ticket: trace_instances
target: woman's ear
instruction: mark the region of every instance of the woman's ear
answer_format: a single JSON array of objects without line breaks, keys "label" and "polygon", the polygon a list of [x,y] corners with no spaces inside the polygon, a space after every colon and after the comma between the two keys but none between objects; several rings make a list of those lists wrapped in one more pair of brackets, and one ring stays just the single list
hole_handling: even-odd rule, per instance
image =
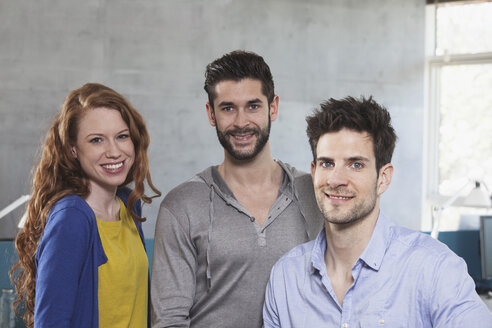
[{"label": "woman's ear", "polygon": [[75,146],[71,146],[70,148],[71,150],[72,156],[75,158],[77,158],[77,152]]}]

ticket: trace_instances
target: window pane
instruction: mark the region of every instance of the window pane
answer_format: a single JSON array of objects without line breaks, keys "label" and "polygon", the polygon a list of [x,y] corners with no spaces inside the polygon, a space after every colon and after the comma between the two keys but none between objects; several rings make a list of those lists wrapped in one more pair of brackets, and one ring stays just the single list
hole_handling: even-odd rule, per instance
[{"label": "window pane", "polygon": [[475,53],[484,52],[492,52],[492,2],[456,5],[445,5],[437,7],[436,36],[436,55],[443,55],[447,50],[447,54]]},{"label": "window pane", "polygon": [[439,162],[440,176],[439,193],[446,195],[453,195],[470,179],[483,179],[488,187],[492,189],[492,64],[484,64],[482,65],[466,65],[446,66],[442,68],[441,83],[441,118],[440,127]]},{"label": "window pane", "polygon": [[[482,65],[455,65],[442,67],[441,76],[441,106],[440,110],[441,120],[440,124],[439,161],[440,180],[439,189],[440,194],[450,196],[454,195],[468,183],[469,179],[482,179],[491,193],[492,189],[492,64],[484,64]],[[459,228],[460,216],[464,214],[483,213],[484,209],[450,207],[443,212],[443,219],[441,223],[441,230],[455,230]],[[462,195],[466,196],[466,189]]]}]

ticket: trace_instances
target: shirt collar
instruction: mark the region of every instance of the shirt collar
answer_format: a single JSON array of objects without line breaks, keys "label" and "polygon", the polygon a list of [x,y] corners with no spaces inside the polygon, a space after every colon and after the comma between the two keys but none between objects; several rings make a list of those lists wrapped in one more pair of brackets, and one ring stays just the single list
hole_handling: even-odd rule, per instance
[{"label": "shirt collar", "polygon": [[311,268],[313,274],[315,270],[319,271],[322,275],[326,271],[326,267],[324,259],[324,255],[327,247],[326,242],[326,237],[325,228],[323,228],[319,233],[314,242],[311,258],[312,267]]},{"label": "shirt collar", "polygon": [[377,271],[378,271],[381,265],[388,246],[390,242],[391,236],[391,229],[392,223],[385,218],[380,211],[376,225],[370,240],[368,244],[363,252],[359,258],[368,266]]},{"label": "shirt collar", "polygon": [[[391,227],[393,224],[384,217],[380,212],[374,231],[368,244],[359,258],[361,260],[368,266],[377,271],[379,270],[391,238]],[[322,274],[326,271],[326,267],[324,259],[324,254],[326,250],[326,237],[325,228],[323,228],[315,239],[311,256],[312,271],[317,270]]]}]

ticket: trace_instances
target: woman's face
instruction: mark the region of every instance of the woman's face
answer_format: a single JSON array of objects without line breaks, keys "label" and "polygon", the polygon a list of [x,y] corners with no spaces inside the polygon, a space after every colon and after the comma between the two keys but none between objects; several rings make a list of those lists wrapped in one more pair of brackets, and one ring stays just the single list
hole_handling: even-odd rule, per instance
[{"label": "woman's face", "polygon": [[81,117],[78,122],[78,127],[76,143],[72,148],[72,153],[79,161],[83,171],[88,176],[91,186],[91,192],[95,192],[98,190],[104,190],[112,192],[125,181],[135,159],[135,154],[134,145],[130,137],[130,131],[119,111],[113,109],[102,107],[97,107],[86,111]]}]

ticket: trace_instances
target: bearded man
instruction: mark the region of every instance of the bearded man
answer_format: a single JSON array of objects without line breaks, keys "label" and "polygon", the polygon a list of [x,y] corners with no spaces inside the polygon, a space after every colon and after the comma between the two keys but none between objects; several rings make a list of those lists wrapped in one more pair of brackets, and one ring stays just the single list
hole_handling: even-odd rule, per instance
[{"label": "bearded man", "polygon": [[206,109],[210,125],[215,128],[220,142],[224,149],[224,161],[219,165],[210,167],[171,191],[162,202],[156,225],[151,284],[152,316],[153,327],[192,327],[200,328],[221,327],[248,328],[261,327],[264,292],[272,266],[283,254],[295,246],[313,239],[321,229],[323,220],[316,203],[310,176],[272,157],[269,140],[271,122],[275,121],[279,112],[279,97],[275,95],[272,74],[262,57],[254,53],[235,50],[210,63],[206,68],[204,88],[208,94]]}]

